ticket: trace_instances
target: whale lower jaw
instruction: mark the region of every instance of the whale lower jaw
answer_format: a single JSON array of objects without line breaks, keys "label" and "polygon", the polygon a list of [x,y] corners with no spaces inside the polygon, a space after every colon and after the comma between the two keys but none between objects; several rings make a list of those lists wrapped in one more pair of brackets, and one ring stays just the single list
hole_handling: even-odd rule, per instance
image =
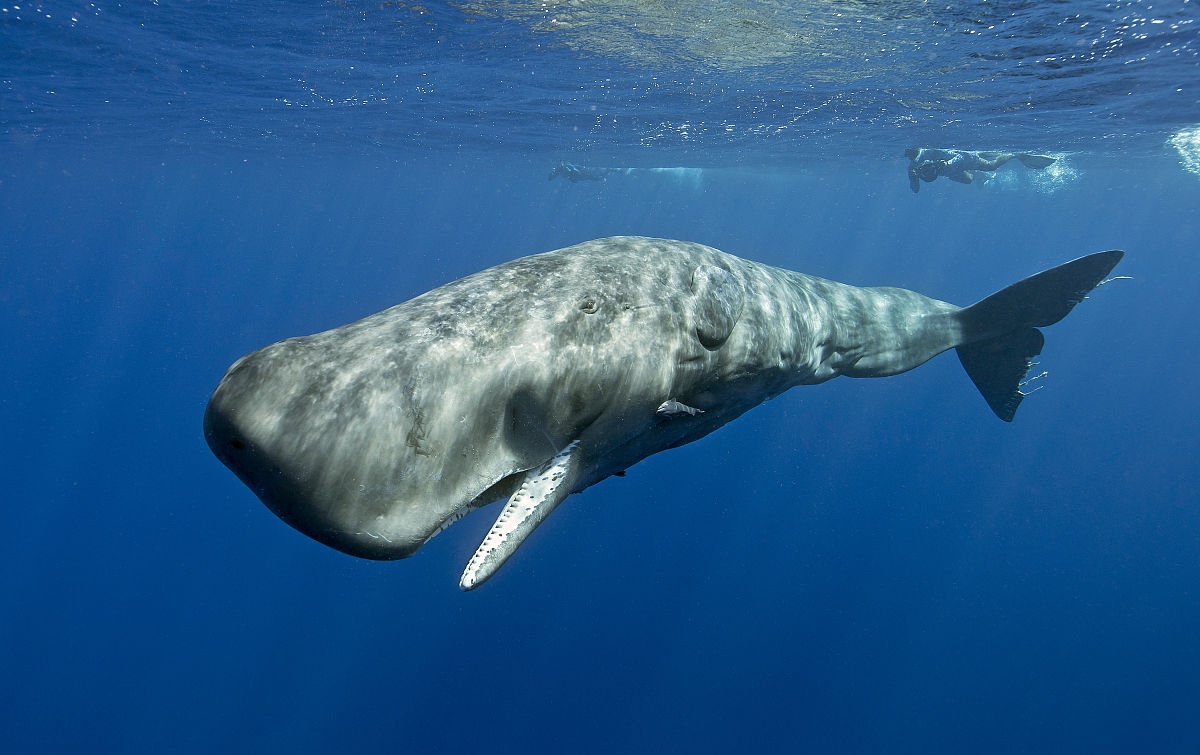
[{"label": "whale lower jaw", "polygon": [[473,589],[491,577],[517,549],[521,544],[570,493],[579,473],[580,464],[577,455],[579,441],[575,440],[540,467],[528,471],[518,488],[506,502],[492,526],[470,559],[460,579],[459,587],[466,592]]}]

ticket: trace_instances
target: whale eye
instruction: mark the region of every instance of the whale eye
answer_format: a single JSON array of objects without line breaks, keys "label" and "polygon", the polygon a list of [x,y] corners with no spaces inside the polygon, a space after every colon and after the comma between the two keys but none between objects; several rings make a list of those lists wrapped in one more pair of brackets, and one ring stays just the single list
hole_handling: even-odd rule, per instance
[{"label": "whale eye", "polygon": [[590,298],[583,301],[580,305],[580,310],[587,314],[592,314],[596,312],[598,308],[596,301]]}]

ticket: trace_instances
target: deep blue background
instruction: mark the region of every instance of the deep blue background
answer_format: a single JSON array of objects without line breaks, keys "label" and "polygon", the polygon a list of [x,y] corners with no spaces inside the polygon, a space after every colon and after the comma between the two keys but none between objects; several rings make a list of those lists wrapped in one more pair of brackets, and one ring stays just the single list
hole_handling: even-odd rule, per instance
[{"label": "deep blue background", "polygon": [[[7,752],[538,752],[687,751],[1195,753],[1200,746],[1200,527],[1196,333],[1200,184],[1167,153],[1134,164],[1077,155],[1078,180],[1050,193],[1028,183],[979,187],[939,182],[911,195],[901,159],[777,171],[709,170],[698,183],[642,173],[588,185],[546,180],[546,158],[384,160],[74,153],[10,148],[0,175],[0,448],[4,526],[0,531],[0,727]],[[1129,250],[1118,275],[1047,333],[1045,389],[1028,398],[1013,425],[997,421],[949,354],[901,377],[795,389],[698,443],[658,455],[564,503],[491,583],[462,595],[455,582],[495,509],[467,517],[406,562],[355,561],[306,539],[274,518],[207,450],[199,428],[204,403],[229,362],[247,351],[283,337],[334,327],[496,262],[617,232],[699,240],[738,255],[854,283],[902,285],[964,305],[1034,271],[1104,247]]]}]

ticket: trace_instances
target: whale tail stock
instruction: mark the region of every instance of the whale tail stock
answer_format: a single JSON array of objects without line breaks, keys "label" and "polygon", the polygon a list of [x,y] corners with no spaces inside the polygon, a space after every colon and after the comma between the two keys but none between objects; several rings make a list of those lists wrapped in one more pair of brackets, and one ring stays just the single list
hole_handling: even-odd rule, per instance
[{"label": "whale tail stock", "polygon": [[1124,251],[1112,250],[1085,256],[1034,275],[1009,286],[958,312],[965,342],[956,349],[962,365],[995,414],[1004,421],[1011,421],[1025,394],[1021,389],[1034,357],[1041,353],[1044,337],[1038,328],[1051,325],[1062,319],[1092,290],[1103,281],[1123,256]]}]

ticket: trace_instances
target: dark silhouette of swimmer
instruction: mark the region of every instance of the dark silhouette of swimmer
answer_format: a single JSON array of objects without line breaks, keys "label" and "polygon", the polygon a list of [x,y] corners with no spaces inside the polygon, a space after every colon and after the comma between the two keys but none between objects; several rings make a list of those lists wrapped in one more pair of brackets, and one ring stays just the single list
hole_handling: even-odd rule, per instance
[{"label": "dark silhouette of swimmer", "polygon": [[1055,157],[1026,153],[991,152],[928,148],[910,148],[905,151],[905,156],[911,160],[908,170],[910,186],[914,194],[919,191],[920,181],[931,182],[943,176],[953,181],[966,184],[973,183],[976,171],[993,172],[1010,160],[1015,158],[1028,168],[1041,169],[1055,162]]},{"label": "dark silhouette of swimmer", "polygon": [[584,166],[573,164],[561,160],[551,171],[548,178],[551,180],[560,176],[572,182],[577,182],[589,180],[594,181],[604,181],[608,175],[616,173],[627,173],[630,169],[624,168]]}]

